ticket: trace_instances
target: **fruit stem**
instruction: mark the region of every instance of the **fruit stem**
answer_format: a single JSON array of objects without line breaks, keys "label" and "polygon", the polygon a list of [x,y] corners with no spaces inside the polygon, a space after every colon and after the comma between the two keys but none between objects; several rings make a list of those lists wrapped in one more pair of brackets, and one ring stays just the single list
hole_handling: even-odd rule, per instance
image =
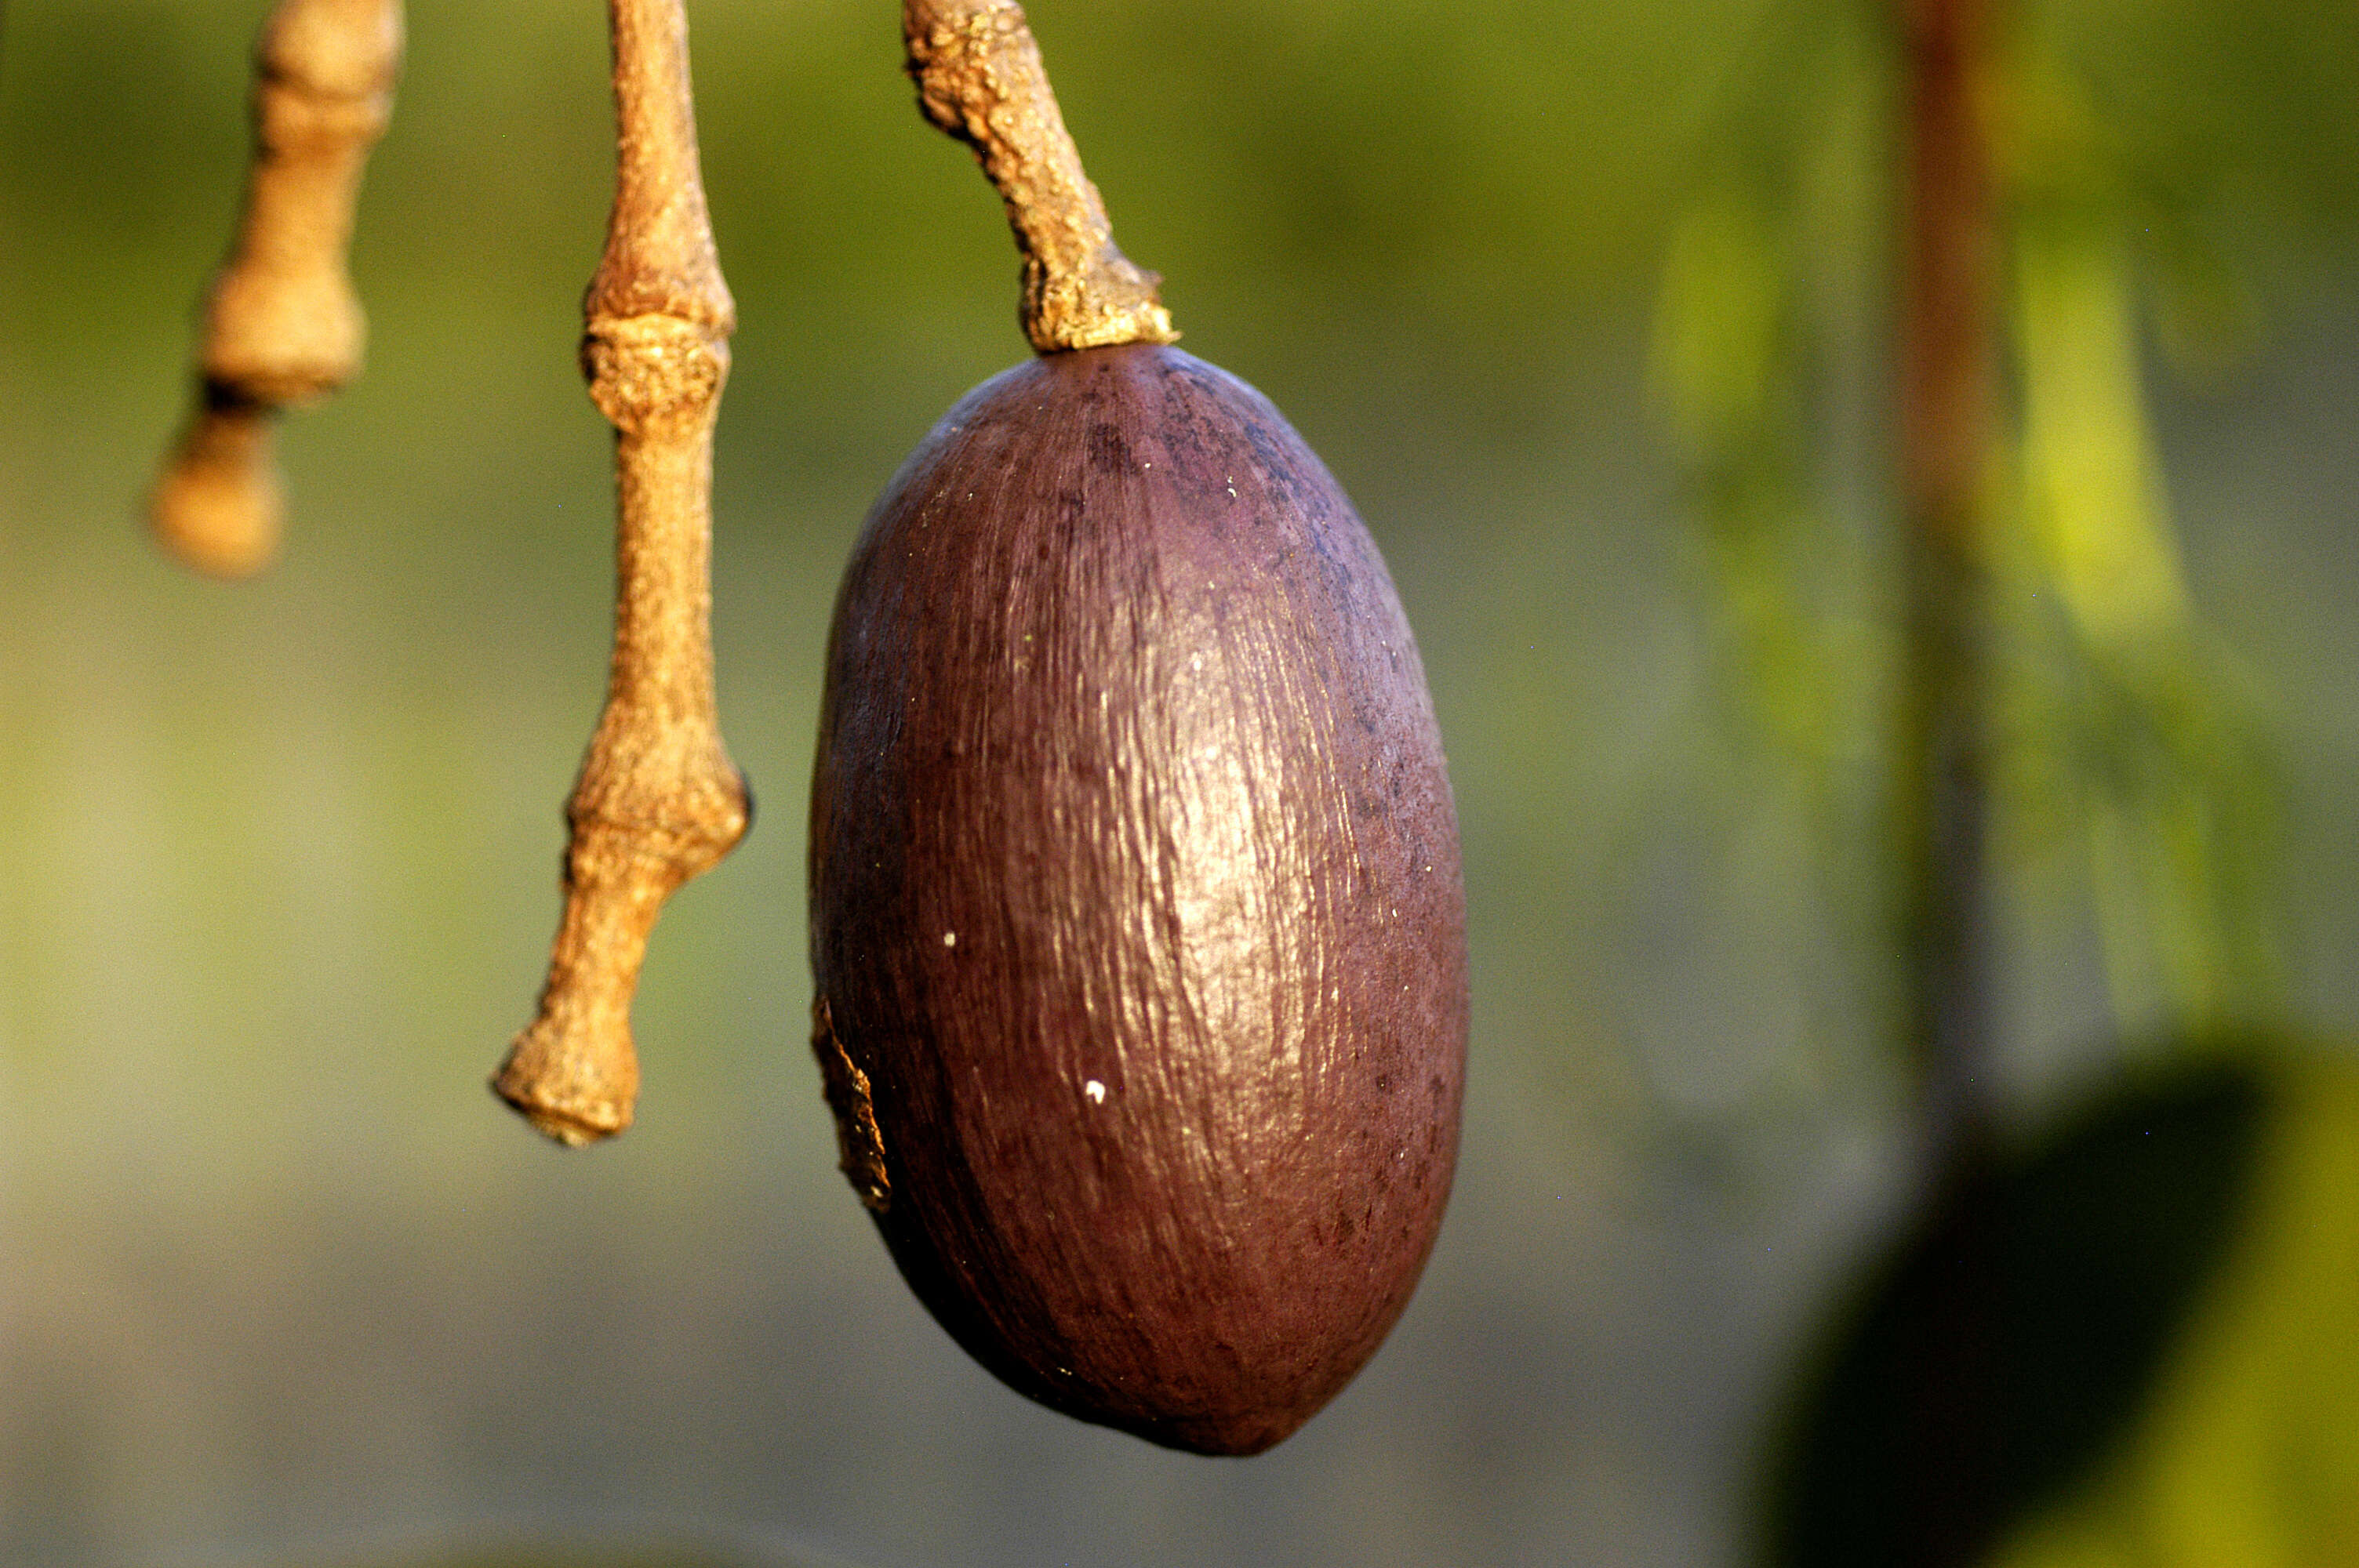
[{"label": "fruit stem", "polygon": [[1012,0],[904,0],[904,32],[908,71],[918,86],[920,110],[932,124],[972,147],[1003,200],[1023,262],[1022,326],[1038,352],[1137,342],[1170,343],[1179,338],[1157,294],[1159,276],[1131,263],[1114,244],[1100,193],[1087,177],[1064,123],[1022,7]]},{"label": "fruit stem", "polygon": [[713,433],[735,312],[718,265],[699,168],[682,0],[611,0],[618,174],[606,251],[585,297],[582,362],[593,401],[617,430],[617,604],[609,692],[569,806],[564,909],[537,1017],[516,1040],[492,1087],[551,1139],[577,1146],[620,1132],[631,1123],[639,1077],[628,1014],[649,935],[662,903],[684,882],[715,864],[741,839],[751,819],[750,795],[719,734],[710,629],[711,484]]},{"label": "fruit stem", "polygon": [[150,522],[160,541],[190,566],[217,577],[247,577],[262,569],[276,553],[283,514],[270,438],[278,410],[316,401],[347,383],[360,369],[365,323],[344,263],[366,154],[387,124],[405,39],[401,0],[282,0],[265,26],[256,49],[254,112],[255,145],[238,234],[210,293],[196,405],[150,500]]}]

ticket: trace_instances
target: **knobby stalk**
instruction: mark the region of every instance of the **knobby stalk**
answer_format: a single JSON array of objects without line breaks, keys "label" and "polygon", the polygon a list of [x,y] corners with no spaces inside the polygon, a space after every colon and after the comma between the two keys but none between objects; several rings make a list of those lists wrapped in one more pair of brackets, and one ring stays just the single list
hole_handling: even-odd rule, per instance
[{"label": "knobby stalk", "polygon": [[264,27],[256,51],[255,149],[237,235],[208,299],[197,405],[151,498],[151,524],[161,541],[192,568],[221,577],[246,577],[268,565],[281,535],[283,504],[271,449],[278,411],[316,401],[347,383],[360,369],[365,325],[344,261],[366,155],[387,124],[405,38],[400,0],[282,0]]},{"label": "knobby stalk", "polygon": [[973,147],[987,176],[1003,199],[1023,262],[1022,326],[1038,352],[1136,342],[1170,343],[1179,337],[1157,295],[1159,276],[1136,266],[1115,246],[1100,194],[1087,177],[1064,124],[1022,8],[1013,0],[905,0],[904,30],[908,71],[919,86],[920,110],[934,125]]},{"label": "knobby stalk", "polygon": [[616,191],[606,249],[587,294],[582,362],[592,399],[616,429],[618,521],[616,627],[608,695],[568,808],[565,905],[537,1017],[515,1041],[493,1087],[550,1138],[576,1146],[614,1134],[630,1125],[639,1079],[628,1014],[647,941],[661,905],[679,885],[720,861],[750,824],[750,796],[719,735],[710,632],[711,480],[714,422],[729,364],[735,308],[718,265],[699,168],[682,0],[610,0],[618,141]]}]

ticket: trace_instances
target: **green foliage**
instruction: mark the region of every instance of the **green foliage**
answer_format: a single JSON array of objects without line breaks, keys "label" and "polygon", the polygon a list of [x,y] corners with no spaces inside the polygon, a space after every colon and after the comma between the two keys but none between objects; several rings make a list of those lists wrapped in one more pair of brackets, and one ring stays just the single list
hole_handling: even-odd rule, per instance
[{"label": "green foliage", "polygon": [[[2122,1057],[2158,1059],[2030,1146],[1963,1154],[1898,1246],[1873,1266],[1784,1433],[1769,1493],[1768,1557],[1778,1563],[2060,1568],[2346,1563],[2359,1544],[2359,1440],[2338,1352],[2359,1316],[2346,1259],[2359,1218],[2359,1108],[2347,1070],[2293,1063],[2246,1028],[2288,1011],[2279,939],[2286,790],[2271,704],[2209,623],[2188,576],[2152,409],[2158,370],[2213,383],[2266,337],[2264,302],[2351,233],[2359,165],[2353,20],[2331,6],[2245,15],[2197,0],[2034,0],[2003,10],[1976,93],[1996,187],[1999,403],[1981,505],[1993,804],[1990,869],[2012,935],[2059,946],[2092,931]],[[1681,450],[1712,599],[1725,715],[1767,772],[1833,825],[1875,819],[1897,635],[1887,383],[1901,79],[1880,6],[1773,6],[1708,146],[1704,176],[1667,251],[1653,342],[1655,386]],[[1892,856],[1825,833],[1819,857],[1826,902],[1865,925],[1889,904]],[[1887,947],[1872,938],[1851,946],[1867,967]],[[1873,974],[1851,977],[1853,995],[1892,985]]]},{"label": "green foliage", "polygon": [[1890,135],[1889,62],[1867,5],[1773,6],[1764,15],[1709,136],[1701,189],[1671,232],[1652,330],[1651,383],[1678,442],[1700,526],[1700,568],[1713,606],[1723,730],[1756,748],[1749,772],[1767,761],[1773,790],[1804,823],[1815,864],[1816,914],[1841,934],[1842,972],[1814,1040],[1883,1044],[1891,1033],[1890,977],[1871,960],[1882,947],[1886,841],[1877,819],[1883,703],[1895,648],[1874,492],[1861,471],[1875,460],[1860,439],[1864,403],[1876,386],[1883,247],[1893,212],[1884,167]]},{"label": "green foliage", "polygon": [[[2009,12],[1980,93],[2000,192],[2005,395],[1984,513],[1995,681],[1998,885],[2056,914],[2051,938],[2092,918],[2119,1022],[2199,1031],[2280,1012],[2275,867],[2281,806],[2265,704],[2191,601],[2147,407],[2149,343],[2190,373],[2214,373],[2253,341],[2263,286],[2250,246],[2216,243],[2256,211],[2274,220],[2272,256],[2303,253],[2349,211],[2359,146],[2324,107],[2354,101],[2350,67],[2314,56],[2319,23],[2265,23],[2251,30],[2216,8],[2054,4]],[[1874,819],[1896,598],[1875,519],[1892,504],[1876,477],[1894,436],[1876,417],[1896,201],[1894,41],[1869,6],[1775,6],[1707,146],[1706,175],[1666,254],[1655,333],[1655,382],[1680,444],[1703,536],[1732,712],[1814,804],[1816,819],[1848,828]],[[1869,921],[1889,894],[1877,868],[1827,833],[1821,856],[1831,903]],[[2241,112],[2258,124],[2219,135],[2226,98],[2267,70],[2285,86]],[[2071,895],[2041,897],[2060,862],[2075,867]],[[2205,18],[2236,46],[2204,49]]]},{"label": "green foliage", "polygon": [[[2012,822],[2029,852],[2079,838],[2117,1017],[2202,1028],[2273,1012],[2278,989],[2271,921],[2277,810],[2271,749],[2258,705],[2190,600],[2146,407],[2140,280],[2150,277],[2182,344],[2206,334],[2212,358],[2231,342],[2239,315],[2222,258],[2201,244],[2195,211],[2151,193],[2166,187],[2144,150],[2107,118],[2051,40],[2027,26],[1993,88],[1995,157],[2008,198],[2009,341],[2015,356],[2017,420],[1995,557],[2012,680],[2004,737]],[[2166,243],[2146,245],[2159,222]]]}]

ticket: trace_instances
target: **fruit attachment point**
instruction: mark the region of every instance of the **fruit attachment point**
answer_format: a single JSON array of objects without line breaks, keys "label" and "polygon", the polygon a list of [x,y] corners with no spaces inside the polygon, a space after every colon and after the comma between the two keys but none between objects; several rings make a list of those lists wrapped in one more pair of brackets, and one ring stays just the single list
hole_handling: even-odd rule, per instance
[{"label": "fruit attachment point", "polygon": [[972,147],[1004,202],[1023,261],[1022,326],[1039,353],[1132,343],[1169,344],[1180,338],[1158,296],[1160,276],[1134,264],[1115,245],[1100,193],[1087,177],[1061,115],[1024,13],[1015,0],[907,0],[903,14],[908,72],[918,85],[920,109],[933,124]]}]

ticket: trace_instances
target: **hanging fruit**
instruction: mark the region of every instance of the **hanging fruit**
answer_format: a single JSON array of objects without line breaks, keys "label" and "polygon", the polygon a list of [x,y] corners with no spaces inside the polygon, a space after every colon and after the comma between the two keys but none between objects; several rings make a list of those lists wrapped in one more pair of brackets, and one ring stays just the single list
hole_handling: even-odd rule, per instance
[{"label": "hanging fruit", "polygon": [[1120,254],[1058,113],[1021,9],[1007,0],[910,0],[904,16],[910,66],[927,117],[972,146],[1003,197],[1024,258],[1024,329],[1039,356],[971,392],[919,446],[877,503],[855,547],[834,615],[814,784],[810,879],[816,1047],[848,1174],[912,1288],[957,1340],[1005,1382],[1054,1408],[1180,1448],[1244,1455],[1279,1442],[1326,1403],[1372,1355],[1407,1303],[1436,1237],[1455,1162],[1468,1011],[1463,899],[1453,806],[1416,647],[1378,551],[1334,480],[1274,407],[1245,384],[1179,351],[1152,276]]}]

